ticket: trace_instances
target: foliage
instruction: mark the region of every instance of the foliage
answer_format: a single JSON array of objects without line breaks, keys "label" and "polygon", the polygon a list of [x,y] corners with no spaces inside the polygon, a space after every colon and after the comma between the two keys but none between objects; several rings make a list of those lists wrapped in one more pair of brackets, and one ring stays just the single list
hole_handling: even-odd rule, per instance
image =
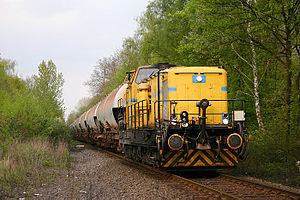
[{"label": "foliage", "polygon": [[0,141],[5,141],[5,138],[32,137],[32,136],[41,135],[48,136],[52,138],[64,138],[67,134],[63,117],[64,108],[63,110],[62,89],[63,81],[62,74],[57,72],[56,67],[52,61],[48,61],[47,65],[44,60],[39,66],[39,74],[30,79],[24,80],[18,77],[14,72],[14,62],[4,59],[0,59],[1,86],[0,91],[1,96],[0,103],[0,116],[3,120],[3,124],[0,128],[2,137],[6,137]]},{"label": "foliage", "polygon": [[45,110],[45,112],[48,116],[47,117],[51,119],[58,118],[63,118],[63,111],[64,113],[63,107],[62,92],[62,88],[64,81],[62,73],[58,73],[55,65],[52,60],[47,61],[49,62],[42,61],[40,65],[38,67],[38,74],[37,76],[33,76],[34,84],[33,88],[33,92],[41,103]]},{"label": "foliage", "polygon": [[225,68],[228,73],[228,98],[244,98],[247,102],[247,125],[249,133],[253,135],[253,140],[251,144],[251,152],[249,158],[243,163],[239,169],[254,176],[273,179],[288,184],[295,184],[299,178],[299,172],[295,164],[300,158],[300,152],[299,123],[300,119],[299,88],[300,76],[299,71],[299,1],[246,0],[152,0],[147,7],[146,11],[138,20],[139,25],[134,36],[124,40],[122,48],[117,54],[118,62],[113,74],[108,75],[101,94],[97,93],[94,104],[123,82],[126,72],[142,65],[148,65],[163,62],[187,65],[216,65]]},{"label": "foliage", "polygon": [[36,183],[41,180],[45,181],[48,177],[48,168],[61,168],[69,165],[70,159],[67,146],[71,138],[68,127],[64,121],[63,116],[64,109],[63,106],[62,94],[63,78],[61,73],[58,73],[55,65],[51,60],[47,62],[42,61],[38,69],[38,74],[26,80],[21,79],[14,71],[15,62],[5,59],[0,59],[0,121],[1,119],[0,129],[0,198],[9,194],[16,186],[32,184]]}]

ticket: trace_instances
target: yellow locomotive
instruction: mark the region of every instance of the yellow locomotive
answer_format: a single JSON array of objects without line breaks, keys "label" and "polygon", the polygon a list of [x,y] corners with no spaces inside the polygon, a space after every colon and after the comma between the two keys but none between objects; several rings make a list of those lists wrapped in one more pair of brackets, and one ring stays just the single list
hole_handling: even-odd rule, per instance
[{"label": "yellow locomotive", "polygon": [[[110,147],[116,148],[126,156],[132,159],[154,165],[158,167],[172,170],[189,169],[214,169],[232,167],[236,166],[240,159],[245,159],[248,152],[248,138],[245,126],[245,102],[240,99],[227,99],[227,73],[224,69],[217,67],[179,66],[162,63],[154,65],[139,67],[135,70],[129,72],[125,83],[106,97],[112,101],[108,106],[104,106],[108,101],[103,100],[85,113],[86,121],[81,117],[71,125],[79,138],[99,144],[110,144]],[[105,113],[101,114],[101,110],[97,111],[97,106],[105,108]],[[111,122],[111,116],[113,116],[114,122]],[[103,124],[101,128],[96,124]],[[116,126],[111,126],[115,122]],[[85,124],[85,128],[81,128]]]}]

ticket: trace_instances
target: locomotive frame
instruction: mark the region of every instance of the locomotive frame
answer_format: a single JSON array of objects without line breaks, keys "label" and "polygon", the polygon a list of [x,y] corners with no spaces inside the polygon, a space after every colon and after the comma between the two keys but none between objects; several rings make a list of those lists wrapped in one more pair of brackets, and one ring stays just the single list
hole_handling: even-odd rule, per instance
[{"label": "locomotive frame", "polygon": [[213,169],[236,167],[239,161],[245,159],[248,154],[248,136],[245,124],[245,115],[246,105],[243,99],[227,99],[227,72],[219,67],[189,67],[173,65],[164,63],[149,66],[144,66],[129,72],[125,82],[104,99],[89,110],[71,124],[74,134],[77,139],[115,149],[119,151],[129,158],[150,164],[156,167],[171,170],[190,170]]}]

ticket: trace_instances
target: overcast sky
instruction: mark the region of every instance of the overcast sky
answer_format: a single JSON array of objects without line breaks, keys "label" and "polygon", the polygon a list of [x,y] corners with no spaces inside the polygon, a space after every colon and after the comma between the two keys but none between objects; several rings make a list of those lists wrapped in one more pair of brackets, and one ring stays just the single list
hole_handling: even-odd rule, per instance
[{"label": "overcast sky", "polygon": [[17,63],[16,70],[21,77],[25,78],[37,73],[37,67],[42,60],[47,60],[52,59],[58,68],[58,71],[63,73],[65,81],[64,88],[64,100],[67,113],[75,109],[76,104],[81,98],[89,96],[88,89],[83,83],[88,80],[92,69],[96,64],[98,59],[112,55],[116,50],[121,48],[123,39],[129,36],[132,36],[137,27],[136,19],[145,11],[149,0],[0,0],[0,57],[15,60]]}]

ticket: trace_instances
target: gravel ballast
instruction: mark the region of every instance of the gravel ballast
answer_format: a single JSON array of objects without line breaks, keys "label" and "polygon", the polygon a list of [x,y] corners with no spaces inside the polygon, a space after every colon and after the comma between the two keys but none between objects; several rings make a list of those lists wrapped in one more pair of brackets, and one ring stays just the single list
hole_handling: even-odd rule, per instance
[{"label": "gravel ballast", "polygon": [[[18,188],[18,193],[7,199],[17,199],[21,200],[34,199],[109,199],[193,199],[195,198],[191,192],[177,184],[171,183],[153,173],[126,161],[112,156],[97,148],[91,148],[88,144],[70,153],[73,159],[72,169],[68,170],[49,170],[49,173],[54,173],[55,177],[51,180],[36,187],[26,186]],[[281,187],[299,192],[299,190],[280,185]],[[261,180],[255,179],[257,181]]]},{"label": "gravel ballast", "polygon": [[134,165],[98,150],[87,148],[82,148],[81,150],[75,151],[71,154],[74,160],[73,169],[59,171],[53,183],[48,185],[43,185],[35,191],[32,191],[30,195],[19,195],[18,198],[33,199],[191,199],[193,198],[188,192],[173,185],[165,182],[154,175],[147,173]]}]

